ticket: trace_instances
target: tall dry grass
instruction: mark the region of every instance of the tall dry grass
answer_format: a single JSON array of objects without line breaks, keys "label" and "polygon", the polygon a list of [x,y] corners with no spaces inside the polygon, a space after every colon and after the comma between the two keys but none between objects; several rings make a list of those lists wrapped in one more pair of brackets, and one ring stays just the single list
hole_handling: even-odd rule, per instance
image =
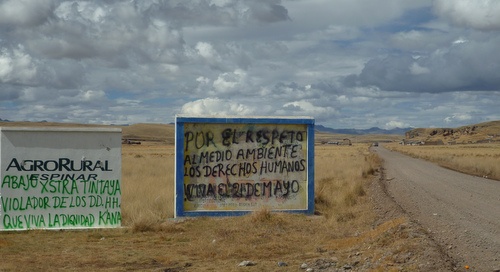
[{"label": "tall dry grass", "polygon": [[[170,220],[174,215],[174,146],[157,144],[158,145],[124,145],[122,151],[122,224],[126,228],[112,229],[95,229],[83,231],[51,231],[5,232],[0,234],[0,253],[3,258],[0,264],[0,271],[189,271],[294,271],[304,262],[312,263],[333,258],[337,260],[335,268],[342,269],[343,264],[368,263],[373,271],[414,271],[418,268],[403,269],[393,257],[393,252],[400,255],[423,256],[415,253],[418,246],[425,246],[419,237],[407,235],[402,237],[407,231],[403,228],[407,220],[403,218],[392,219],[381,224],[375,217],[367,186],[380,165],[377,157],[368,151],[368,145],[358,144],[347,146],[319,145],[315,147],[315,190],[316,216],[272,212],[262,209],[246,216],[221,218],[205,218]],[[243,260],[256,261],[257,266],[241,268],[236,265]],[[288,267],[277,267],[278,260],[288,262]],[[131,137],[136,135],[132,130]],[[430,261],[422,257],[424,262]]]},{"label": "tall dry grass", "polygon": [[212,260],[219,271],[227,271],[220,265],[228,262],[234,264],[235,260],[253,259],[262,261],[267,260],[292,259],[296,261],[319,257],[328,248],[333,247],[344,252],[336,255],[347,257],[352,250],[358,250],[365,245],[369,238],[347,240],[343,238],[359,235],[372,229],[375,216],[367,192],[367,187],[378,168],[380,163],[376,156],[369,152],[368,144],[356,144],[352,146],[319,145],[315,147],[315,212],[317,216],[312,217],[298,214],[274,213],[264,208],[242,217],[212,218],[205,217],[178,222],[170,220],[174,214],[174,146],[124,146],[122,152],[123,183],[122,204],[123,225],[130,227],[133,233],[158,233],[163,238],[155,243],[168,244],[170,258],[174,256],[186,256],[191,259]]},{"label": "tall dry grass", "polygon": [[377,170],[380,165],[380,161],[377,156],[369,152],[367,145],[361,144],[356,144],[352,146],[338,146],[322,145],[316,147],[315,166],[315,194],[316,212],[323,215],[332,221],[341,222],[345,222],[364,218],[369,219],[357,203],[365,201],[363,197],[367,194],[365,187],[369,179]]},{"label": "tall dry grass", "polygon": [[165,220],[174,216],[174,192],[175,188],[174,177],[174,146],[155,145],[149,146],[124,145],[122,149],[122,211],[123,225],[132,227],[138,230],[146,230],[151,229]]},{"label": "tall dry grass", "polygon": [[[0,252],[6,261],[0,263],[0,271],[34,270],[59,271],[80,270],[119,271],[132,270],[137,271],[252,271],[296,271],[304,261],[310,264],[335,257],[334,267],[339,269],[345,264],[361,261],[369,264],[374,271],[404,270],[395,265],[391,252],[413,254],[421,241],[419,237],[401,236],[401,227],[407,222],[404,218],[391,220],[382,224],[375,224],[375,217],[372,204],[367,193],[367,187],[378,166],[378,159],[368,152],[368,145],[356,145],[350,146],[316,146],[316,200],[316,212],[321,216],[308,216],[299,214],[275,213],[262,209],[245,216],[217,218],[202,217],[193,219],[172,219],[174,211],[174,146],[122,146],[122,205],[123,225],[127,228],[55,232],[51,231],[21,232],[7,233],[0,237]],[[257,266],[241,268],[236,265],[244,260],[256,261]],[[287,262],[288,267],[276,266],[279,261]]]},{"label": "tall dry grass", "polygon": [[[122,152],[122,177],[123,181],[122,206],[123,225],[129,226],[138,231],[153,230],[174,215],[174,146],[146,146],[124,145]],[[367,144],[357,144],[352,146],[318,145],[315,149],[315,213],[324,216],[331,224],[336,225],[347,222],[353,223],[357,221],[370,220],[363,207],[365,200],[366,191],[365,187],[370,177],[374,174],[380,163],[375,155],[369,152]]]},{"label": "tall dry grass", "polygon": [[413,157],[420,158],[434,162],[444,167],[468,174],[500,180],[500,144],[475,144],[453,145],[421,146],[405,146],[394,144],[386,145],[389,149],[407,154]]}]

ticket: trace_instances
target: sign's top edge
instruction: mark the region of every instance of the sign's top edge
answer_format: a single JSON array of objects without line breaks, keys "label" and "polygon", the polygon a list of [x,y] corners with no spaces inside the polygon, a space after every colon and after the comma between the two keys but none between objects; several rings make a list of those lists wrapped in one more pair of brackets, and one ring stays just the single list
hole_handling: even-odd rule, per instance
[{"label": "sign's top edge", "polygon": [[0,131],[8,131],[39,132],[118,132],[122,132],[122,128],[112,128],[94,127],[90,128],[76,127],[1,127],[0,125]]},{"label": "sign's top edge", "polygon": [[211,119],[292,119],[290,120],[297,119],[314,119],[314,117],[310,116],[253,116],[231,115],[192,115],[182,114],[178,114],[174,116],[177,118],[193,118],[204,119],[202,118]]}]

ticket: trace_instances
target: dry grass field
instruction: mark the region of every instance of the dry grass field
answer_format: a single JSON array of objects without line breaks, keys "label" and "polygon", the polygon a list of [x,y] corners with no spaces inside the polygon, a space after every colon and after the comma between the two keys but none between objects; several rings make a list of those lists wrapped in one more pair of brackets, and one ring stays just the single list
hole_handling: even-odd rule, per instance
[{"label": "dry grass field", "polygon": [[[67,230],[57,231],[36,230],[28,231],[0,232],[0,253],[4,259],[0,263],[0,271],[81,271],[292,271],[303,271],[299,265],[306,263],[317,271],[326,270],[330,265],[337,268],[348,267],[363,271],[421,271],[425,265],[434,262],[429,255],[429,242],[421,230],[417,230],[406,216],[381,216],[374,202],[373,186],[379,177],[378,169],[381,163],[374,153],[369,152],[370,143],[375,141],[386,142],[394,141],[399,136],[375,136],[351,137],[353,146],[315,145],[315,216],[281,213],[272,213],[264,209],[245,216],[216,218],[203,217],[199,218],[174,219],[174,162],[173,125],[139,124],[123,127],[123,138],[141,142],[141,144],[122,145],[122,229]],[[406,153],[410,152],[426,159],[436,158],[439,163],[451,168],[458,164],[458,170],[473,169],[476,175],[498,178],[500,145],[408,146],[387,143],[384,145]],[[340,139],[345,136],[317,133],[316,142]],[[242,268],[237,265],[244,260],[250,260],[257,265]],[[279,266],[278,262],[284,262],[288,266]]]},{"label": "dry grass field", "polygon": [[[109,229],[48,231],[38,230],[0,233],[0,253],[3,259],[0,263],[0,271],[60,271],[83,270],[128,271],[238,271],[243,269],[237,265],[244,260],[252,260],[257,265],[244,268],[245,271],[297,271],[302,263],[308,263],[312,266],[335,266],[368,264],[376,271],[396,270],[394,255],[386,252],[404,253],[411,250],[418,240],[404,235],[404,231],[396,233],[408,221],[404,217],[375,224],[376,216],[367,191],[380,162],[368,149],[369,144],[356,144],[351,146],[316,145],[316,216],[281,213],[271,213],[266,210],[260,210],[246,216],[217,218],[173,219],[174,183],[174,146],[155,143],[122,146],[122,199],[123,229]],[[277,262],[286,262],[286,267],[277,266]]]},{"label": "dry grass field", "polygon": [[493,179],[500,180],[500,143],[482,144],[443,145],[417,146],[399,145],[394,143],[385,145],[390,149],[409,155],[413,157],[420,158],[434,162],[444,167],[468,174]]}]

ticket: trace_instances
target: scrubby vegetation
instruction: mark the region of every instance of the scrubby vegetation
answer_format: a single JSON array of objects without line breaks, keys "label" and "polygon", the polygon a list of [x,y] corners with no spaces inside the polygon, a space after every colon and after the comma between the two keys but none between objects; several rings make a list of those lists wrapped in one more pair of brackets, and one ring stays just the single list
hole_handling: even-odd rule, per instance
[{"label": "scrubby vegetation", "polygon": [[396,151],[418,158],[424,159],[438,164],[444,167],[457,171],[486,178],[500,180],[500,144],[496,143],[494,144],[470,144],[450,145],[428,146],[404,146],[395,144],[385,145],[390,149]]},{"label": "scrubby vegetation", "polygon": [[[0,264],[0,269],[30,270],[35,269],[52,270],[56,267],[61,270],[87,269],[112,270],[169,268],[179,269],[232,271],[240,261],[250,259],[261,264],[260,268],[266,267],[275,268],[275,262],[284,261],[297,267],[303,262],[321,257],[335,246],[338,258],[345,258],[360,247],[365,240],[348,242],[344,239],[370,230],[375,217],[366,191],[373,174],[377,171],[379,162],[368,150],[368,144],[349,146],[316,146],[316,216],[281,213],[273,213],[264,208],[246,216],[218,218],[173,219],[174,207],[174,147],[167,145],[124,145],[122,149],[122,203],[123,229],[109,229],[78,231],[38,231],[3,233],[0,237],[0,251],[7,261]],[[343,244],[336,244],[337,239],[341,239]]]}]

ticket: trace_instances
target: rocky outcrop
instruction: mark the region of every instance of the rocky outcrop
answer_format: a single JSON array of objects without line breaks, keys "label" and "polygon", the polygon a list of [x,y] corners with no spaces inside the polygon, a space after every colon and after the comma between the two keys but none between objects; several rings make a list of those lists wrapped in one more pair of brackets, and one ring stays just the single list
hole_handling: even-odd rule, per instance
[{"label": "rocky outcrop", "polygon": [[435,142],[440,140],[446,143],[472,143],[500,141],[500,121],[493,121],[472,125],[464,126],[456,128],[418,128],[410,130],[405,133],[405,139],[407,140],[427,142]]}]

